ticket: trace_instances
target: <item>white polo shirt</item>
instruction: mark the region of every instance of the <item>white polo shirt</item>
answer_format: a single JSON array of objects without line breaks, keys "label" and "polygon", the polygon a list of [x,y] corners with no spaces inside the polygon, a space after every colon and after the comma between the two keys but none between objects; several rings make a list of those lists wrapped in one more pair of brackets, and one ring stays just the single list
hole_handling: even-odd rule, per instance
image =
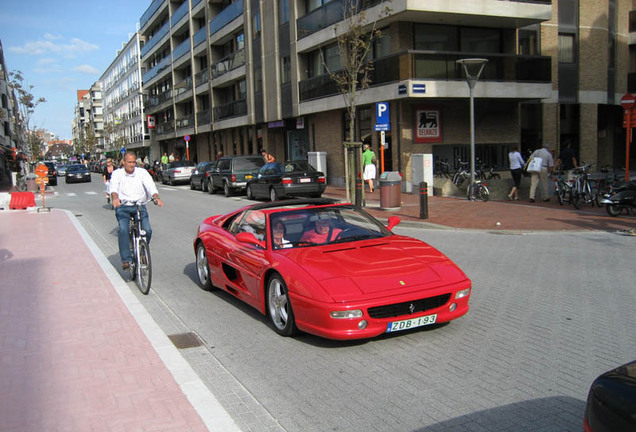
[{"label": "white polo shirt", "polygon": [[111,178],[110,193],[117,193],[120,201],[130,201],[136,203],[140,203],[144,202],[154,195],[159,193],[155,184],[149,173],[144,169],[136,166],[132,174],[127,174],[124,168],[120,168],[113,171]]}]

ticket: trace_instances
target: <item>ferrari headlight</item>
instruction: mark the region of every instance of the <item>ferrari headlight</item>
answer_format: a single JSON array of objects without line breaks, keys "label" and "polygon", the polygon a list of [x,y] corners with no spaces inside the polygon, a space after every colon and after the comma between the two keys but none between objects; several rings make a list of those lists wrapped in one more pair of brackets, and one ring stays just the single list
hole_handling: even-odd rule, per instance
[{"label": "ferrari headlight", "polygon": [[455,298],[455,299],[459,299],[465,297],[466,297],[470,294],[471,288],[466,288],[468,289],[461,290],[456,293]]},{"label": "ferrari headlight", "polygon": [[357,309],[355,310],[333,311],[330,312],[330,314],[331,318],[338,319],[346,319],[359,318],[363,316],[363,314],[361,310]]}]

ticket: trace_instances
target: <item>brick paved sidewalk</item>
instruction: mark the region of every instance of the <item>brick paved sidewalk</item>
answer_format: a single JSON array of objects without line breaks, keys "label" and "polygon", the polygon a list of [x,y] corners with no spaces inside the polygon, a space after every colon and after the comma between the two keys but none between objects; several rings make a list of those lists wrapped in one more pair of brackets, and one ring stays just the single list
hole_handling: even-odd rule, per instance
[{"label": "brick paved sidewalk", "polygon": [[[376,188],[373,193],[366,193],[366,204],[365,209],[379,219],[386,219],[392,215],[397,215],[404,221],[424,223],[439,227],[473,229],[527,231],[595,230],[606,231],[624,231],[636,227],[636,218],[631,216],[610,217],[604,209],[588,205],[578,210],[568,203],[561,207],[553,196],[551,202],[505,201],[495,201],[483,202],[451,197],[428,196],[428,219],[420,219],[420,195],[401,193],[401,207],[395,210],[381,210],[380,188]],[[345,188],[329,186],[323,196],[345,200],[346,194]]]},{"label": "brick paved sidewalk", "polygon": [[38,212],[30,210],[0,212],[0,395],[0,430],[4,432],[23,431],[122,431],[136,430],[175,431],[239,430],[146,311],[106,258],[95,254],[97,247],[67,211]]}]

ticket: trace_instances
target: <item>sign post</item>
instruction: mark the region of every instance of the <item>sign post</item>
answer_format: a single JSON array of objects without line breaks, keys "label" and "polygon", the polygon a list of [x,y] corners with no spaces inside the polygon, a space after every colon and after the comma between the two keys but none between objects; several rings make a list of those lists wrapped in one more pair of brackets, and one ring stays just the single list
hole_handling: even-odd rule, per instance
[{"label": "sign post", "polygon": [[[35,168],[35,172],[37,176],[36,183],[40,184],[40,191],[42,199],[42,210],[48,211],[45,205],[45,189],[46,185],[49,181],[48,176],[48,167],[44,164],[40,164]],[[38,208],[38,213],[40,210]]]},{"label": "sign post", "polygon": [[186,148],[186,160],[190,161],[189,154],[189,142],[191,138],[189,135],[185,135],[183,139],[184,139]]},{"label": "sign post", "polygon": [[629,170],[630,148],[631,143],[632,139],[632,117],[633,109],[636,104],[636,98],[631,94],[629,93],[624,95],[621,99],[621,105],[625,111],[626,121],[626,159],[625,166],[626,170],[625,177],[625,181],[628,182],[629,180]]},{"label": "sign post", "polygon": [[381,132],[380,139],[381,143],[380,148],[380,154],[381,168],[380,173],[384,173],[384,164],[385,138],[385,132],[390,130],[390,123],[389,102],[377,102],[376,105],[376,123],[373,130]]}]

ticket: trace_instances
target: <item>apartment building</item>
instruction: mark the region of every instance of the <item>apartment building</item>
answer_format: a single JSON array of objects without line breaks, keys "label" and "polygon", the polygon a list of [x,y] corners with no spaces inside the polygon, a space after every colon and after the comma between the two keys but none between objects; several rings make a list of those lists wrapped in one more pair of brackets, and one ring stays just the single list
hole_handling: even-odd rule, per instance
[{"label": "apartment building", "polygon": [[89,154],[98,158],[104,153],[105,142],[104,135],[104,127],[101,86],[99,82],[95,82],[89,90],[77,90],[77,97],[78,101],[76,107],[72,127],[74,145],[80,148],[75,149],[76,153]]},{"label": "apartment building", "polygon": [[[488,60],[474,90],[476,154],[482,161],[506,169],[508,149],[516,144],[526,151],[539,147],[545,139],[558,151],[563,142],[570,141],[582,160],[598,164],[620,164],[625,144],[620,98],[627,90],[629,16],[633,0],[497,0],[455,1],[359,0],[359,7],[382,33],[369,56],[374,64],[371,86],[359,93],[354,139],[370,143],[380,153],[375,104],[389,103],[389,130],[385,132],[384,170],[401,171],[408,183],[414,154],[426,154],[453,162],[470,157],[469,89],[459,59],[480,58]],[[344,100],[328,74],[340,66],[337,36],[347,29],[342,13],[345,0],[154,0],[140,19],[141,67],[145,111],[154,127],[149,131],[152,144],[160,151],[200,160],[210,160],[219,150],[225,154],[256,154],[264,147],[280,160],[302,158],[312,151],[326,152],[330,184],[344,184],[344,163],[342,143],[347,137],[348,123]],[[382,13],[388,4],[390,13]]]},{"label": "apartment building", "polygon": [[158,143],[153,151],[145,119],[143,107],[143,96],[141,90],[140,40],[138,32],[129,36],[127,43],[122,44],[122,49],[118,51],[117,56],[102,75],[99,81],[102,93],[104,129],[104,153],[111,157],[117,157],[122,147],[136,152],[139,157],[159,158]]}]

